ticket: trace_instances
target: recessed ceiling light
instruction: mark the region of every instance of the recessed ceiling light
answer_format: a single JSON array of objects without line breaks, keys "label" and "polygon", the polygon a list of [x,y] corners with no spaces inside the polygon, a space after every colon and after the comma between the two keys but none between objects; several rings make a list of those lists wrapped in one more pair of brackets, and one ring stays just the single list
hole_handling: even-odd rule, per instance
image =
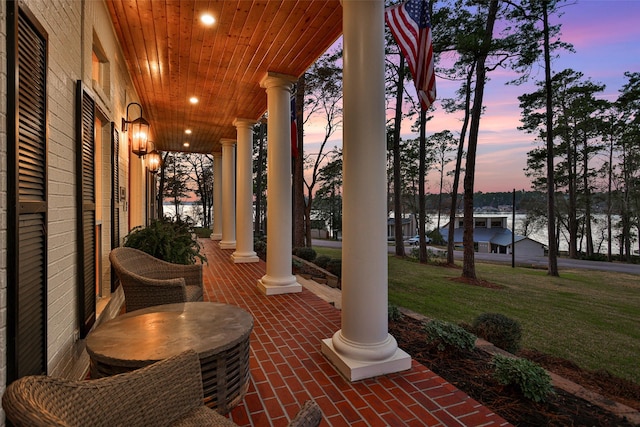
[{"label": "recessed ceiling light", "polygon": [[198,102],[198,98],[196,97],[191,97],[189,100],[189,102],[193,104],[197,104]]},{"label": "recessed ceiling light", "polygon": [[190,143],[188,142],[184,142],[183,145],[185,147],[189,147],[190,145]]},{"label": "recessed ceiling light", "polygon": [[215,18],[210,14],[206,13],[202,15],[201,15],[200,19],[203,24],[209,26],[213,25],[215,22]]},{"label": "recessed ceiling light", "polygon": [[191,134],[192,132],[192,130],[190,129],[186,129],[185,132],[187,134]]}]

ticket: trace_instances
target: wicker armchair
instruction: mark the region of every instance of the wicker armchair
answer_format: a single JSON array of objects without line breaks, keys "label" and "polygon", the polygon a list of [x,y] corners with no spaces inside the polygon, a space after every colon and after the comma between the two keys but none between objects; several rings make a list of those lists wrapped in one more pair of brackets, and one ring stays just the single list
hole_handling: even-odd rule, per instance
[{"label": "wicker armchair", "polygon": [[[97,427],[128,426],[237,426],[228,419],[203,404],[202,382],[199,359],[195,351],[187,351],[176,356],[135,371],[101,379],[84,381],[75,381],[42,376],[29,376],[21,378],[8,386],[2,400],[3,407],[9,421],[17,427],[64,426],[90,426]],[[315,427],[320,423],[322,416],[320,409],[314,401],[307,401],[291,423],[291,427]]]},{"label": "wicker armchair", "polygon": [[156,258],[142,251],[132,248],[120,247],[112,250],[109,256],[110,261],[122,285],[125,297],[126,310],[131,311],[156,305],[196,301],[203,301],[203,277],[201,264],[189,265],[174,264]]}]

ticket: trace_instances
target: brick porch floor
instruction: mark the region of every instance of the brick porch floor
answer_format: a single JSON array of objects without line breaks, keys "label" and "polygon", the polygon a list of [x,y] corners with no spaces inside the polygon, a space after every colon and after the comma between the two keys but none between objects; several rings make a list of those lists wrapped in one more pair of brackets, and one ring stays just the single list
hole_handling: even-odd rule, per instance
[{"label": "brick porch floor", "polygon": [[340,327],[340,311],[307,289],[295,294],[265,296],[257,288],[257,280],[265,274],[266,263],[234,264],[229,257],[233,251],[220,249],[215,241],[201,239],[208,262],[204,269],[205,300],[224,302],[242,307],[254,317],[254,327],[251,337],[251,379],[248,392],[240,405],[230,412],[230,419],[242,426],[286,426],[305,400],[313,399],[320,405],[324,416],[321,426],[506,426],[507,422],[414,360],[410,370],[351,383],[342,377],[321,353],[321,340],[332,336]]}]

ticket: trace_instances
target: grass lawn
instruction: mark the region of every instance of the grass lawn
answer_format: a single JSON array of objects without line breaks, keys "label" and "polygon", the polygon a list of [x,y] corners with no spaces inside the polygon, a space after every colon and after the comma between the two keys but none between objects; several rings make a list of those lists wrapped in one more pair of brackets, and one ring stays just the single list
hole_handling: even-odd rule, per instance
[{"label": "grass lawn", "polygon": [[[548,277],[545,270],[526,268],[513,268],[509,266],[476,262],[477,277],[505,287],[501,289],[492,289],[460,283],[450,280],[461,276],[461,269],[420,264],[408,259],[400,259],[389,255],[389,303],[412,310],[427,316],[456,323],[463,322],[471,323],[477,315],[487,312],[498,312],[519,321],[523,329],[522,347],[531,348],[571,360],[582,367],[594,370],[604,369],[620,377],[640,383],[640,276],[618,273],[561,269],[560,278]],[[341,250],[317,247],[317,253],[339,258]]]}]

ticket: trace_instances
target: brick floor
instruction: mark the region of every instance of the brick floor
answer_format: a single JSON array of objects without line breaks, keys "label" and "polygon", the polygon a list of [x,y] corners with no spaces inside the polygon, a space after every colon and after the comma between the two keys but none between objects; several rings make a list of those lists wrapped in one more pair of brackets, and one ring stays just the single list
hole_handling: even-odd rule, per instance
[{"label": "brick floor", "polygon": [[216,241],[201,239],[208,262],[204,269],[205,300],[234,304],[247,310],[254,318],[250,355],[251,379],[248,391],[242,402],[228,414],[232,420],[241,426],[286,426],[305,400],[313,399],[320,405],[324,416],[321,426],[508,426],[507,422],[414,360],[410,370],[351,383],[342,377],[321,353],[321,340],[332,336],[340,327],[340,311],[305,288],[301,293],[269,296],[264,295],[257,289],[257,280],[265,274],[266,263],[234,264],[229,257],[233,251],[220,249]]}]

